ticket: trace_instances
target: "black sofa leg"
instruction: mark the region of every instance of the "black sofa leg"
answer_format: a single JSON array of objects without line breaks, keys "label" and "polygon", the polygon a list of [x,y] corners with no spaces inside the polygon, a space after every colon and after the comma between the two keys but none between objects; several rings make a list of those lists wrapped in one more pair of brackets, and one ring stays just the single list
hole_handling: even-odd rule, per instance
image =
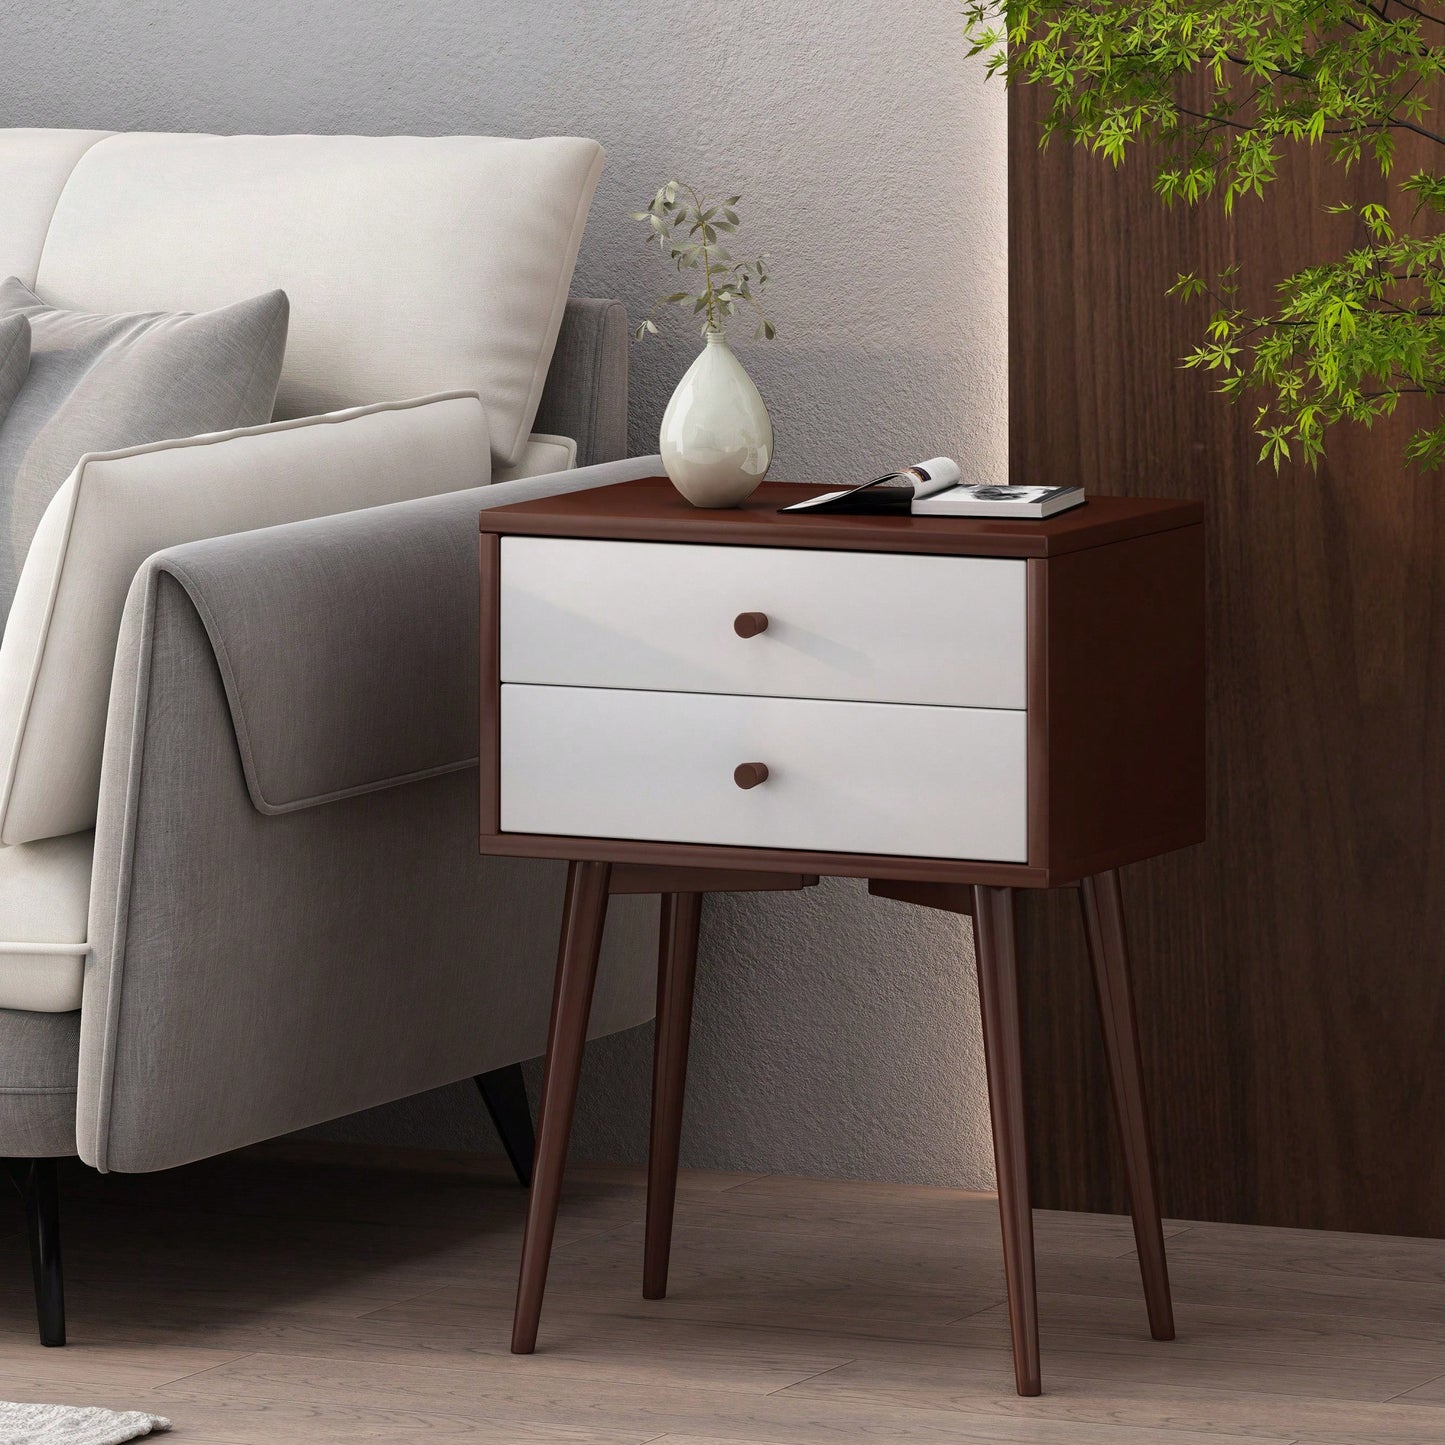
[{"label": "black sofa leg", "polygon": [[62,1261],[59,1227],[59,1191],[57,1161],[52,1158],[37,1159],[5,1159],[5,1167],[21,1196],[26,1214],[41,1345],[51,1347],[65,1346],[66,1339]]},{"label": "black sofa leg", "polygon": [[515,1063],[475,1077],[475,1081],[519,1182],[524,1187],[530,1187],[535,1146],[534,1130],[521,1065]]}]

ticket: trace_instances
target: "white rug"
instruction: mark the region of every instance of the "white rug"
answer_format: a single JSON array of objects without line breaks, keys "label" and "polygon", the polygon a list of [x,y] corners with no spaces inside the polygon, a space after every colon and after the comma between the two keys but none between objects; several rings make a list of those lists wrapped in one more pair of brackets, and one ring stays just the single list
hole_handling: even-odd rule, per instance
[{"label": "white rug", "polygon": [[139,1412],[117,1412],[99,1408],[0,1402],[0,1445],[116,1445],[170,1429],[170,1422],[163,1418]]}]

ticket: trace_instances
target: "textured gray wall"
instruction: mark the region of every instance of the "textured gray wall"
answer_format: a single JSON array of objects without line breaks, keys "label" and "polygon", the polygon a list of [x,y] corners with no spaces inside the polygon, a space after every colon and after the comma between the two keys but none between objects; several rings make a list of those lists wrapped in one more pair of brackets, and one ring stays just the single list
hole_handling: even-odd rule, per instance
[{"label": "textured gray wall", "polygon": [[[671,174],[746,197],[740,245],[772,252],[780,339],[767,348],[738,344],[774,415],[777,476],[838,481],[943,451],[1004,464],[1006,440],[1005,94],[963,61],[958,4],[936,0],[736,0],[674,7],[651,0],[512,0],[249,0],[47,0],[0,11],[0,124],[231,131],[582,133],[602,139],[610,155],[582,251],[575,289],[644,307],[668,278],[627,217]],[[972,967],[964,934],[951,918],[866,899],[860,884],[828,882],[809,895],[712,900],[706,915],[686,1153],[691,1164],[981,1185],[992,1177]],[[593,1046],[579,1126],[579,1149],[596,1157],[638,1157],[643,1137],[649,1029]],[[338,1130],[419,1142],[491,1147],[472,1093],[457,1088],[373,1113]],[[635,451],[652,451],[664,402],[697,344],[679,318],[634,355],[632,437]]]}]

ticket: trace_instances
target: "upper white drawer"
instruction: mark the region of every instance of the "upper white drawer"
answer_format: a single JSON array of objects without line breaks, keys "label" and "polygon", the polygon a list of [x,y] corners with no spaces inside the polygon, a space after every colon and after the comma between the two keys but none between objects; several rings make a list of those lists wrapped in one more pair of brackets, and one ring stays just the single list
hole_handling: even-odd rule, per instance
[{"label": "upper white drawer", "polygon": [[[1026,696],[1026,564],[1023,560],[504,536],[501,541],[500,662],[504,682],[1024,709]],[[766,614],[767,630],[744,639],[733,622],[742,613]]]}]

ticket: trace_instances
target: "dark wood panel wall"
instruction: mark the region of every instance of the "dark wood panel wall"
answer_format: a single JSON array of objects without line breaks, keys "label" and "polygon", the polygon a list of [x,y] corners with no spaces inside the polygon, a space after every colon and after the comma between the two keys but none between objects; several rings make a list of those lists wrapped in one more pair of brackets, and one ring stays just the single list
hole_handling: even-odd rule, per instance
[{"label": "dark wood panel wall", "polygon": [[[1247,413],[1212,395],[1206,378],[1177,368],[1201,320],[1164,294],[1177,272],[1241,262],[1267,279],[1339,247],[1343,222],[1325,215],[1321,161],[1289,168],[1267,205],[1244,204],[1230,223],[1215,210],[1165,212],[1151,193],[1148,157],[1134,156],[1120,171],[1057,142],[1041,155],[1035,143],[1042,98],[1022,89],[1011,96],[1011,439],[1014,480],[1081,481],[1098,492],[1203,498],[1208,509],[1210,843],[1124,873],[1165,1208],[1172,1216],[1445,1236],[1445,475],[1419,474],[1400,460],[1410,417],[1369,433],[1336,433],[1322,469],[1260,467]],[[1118,1210],[1124,1204],[1076,904],[1065,896],[1030,899],[1025,910],[1027,1032],[1038,1203],[1056,1207]]]}]

